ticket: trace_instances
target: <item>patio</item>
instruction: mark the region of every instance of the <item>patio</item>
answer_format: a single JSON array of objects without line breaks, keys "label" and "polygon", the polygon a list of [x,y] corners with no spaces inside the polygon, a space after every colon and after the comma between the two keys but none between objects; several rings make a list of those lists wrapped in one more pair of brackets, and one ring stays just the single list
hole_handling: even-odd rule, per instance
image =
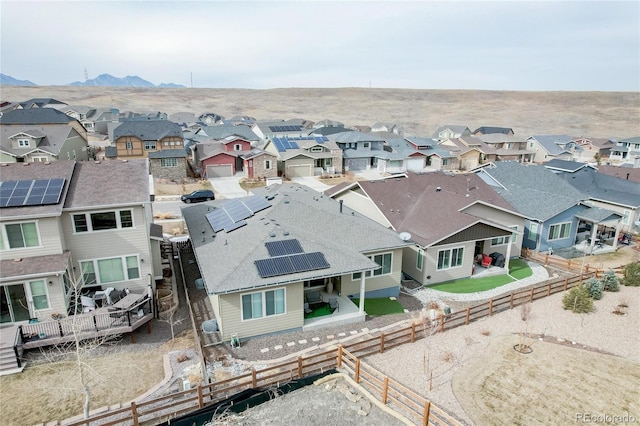
[{"label": "patio", "polygon": [[[305,319],[303,326],[303,331],[316,330],[324,327],[365,322],[365,313],[359,313],[359,307],[352,302],[348,297],[339,295],[332,293],[332,294],[322,291],[321,294],[322,303],[328,303],[329,298],[336,298],[338,305],[338,309],[335,309],[331,314]],[[309,307],[313,310],[313,305]]]}]

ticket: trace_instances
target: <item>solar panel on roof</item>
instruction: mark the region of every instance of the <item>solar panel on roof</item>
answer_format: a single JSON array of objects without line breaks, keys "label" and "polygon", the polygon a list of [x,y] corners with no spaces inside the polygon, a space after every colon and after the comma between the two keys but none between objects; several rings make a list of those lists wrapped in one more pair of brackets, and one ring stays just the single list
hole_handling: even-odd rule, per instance
[{"label": "solar panel on roof", "polygon": [[292,254],[303,253],[303,250],[300,243],[297,239],[290,239],[288,240],[272,241],[265,243],[265,245],[268,251],[270,256],[279,256]]},{"label": "solar panel on roof", "polygon": [[252,216],[251,210],[246,206],[238,199],[230,199],[232,200],[225,201],[222,206],[229,216],[231,217],[232,221],[237,222],[245,219]]},{"label": "solar panel on roof", "polygon": [[217,208],[205,215],[214,232],[219,232],[223,230],[228,233],[247,224],[245,220],[257,212],[265,209],[271,206],[263,197],[257,196],[252,196],[247,198],[226,200],[221,204],[221,208]]},{"label": "solar panel on roof", "polygon": [[0,207],[10,207],[29,206],[59,204],[65,180],[66,179],[55,178],[57,179],[50,179],[26,180],[0,182]]},{"label": "solar panel on roof", "polygon": [[292,149],[298,149],[299,147],[297,143],[292,141],[289,142]]},{"label": "solar panel on roof", "polygon": [[241,199],[242,201],[252,212],[254,214],[267,208],[272,205],[263,197],[256,195]]},{"label": "solar panel on roof", "polygon": [[326,260],[323,253],[319,252],[308,253],[308,259],[311,263],[311,266],[315,269],[322,269],[327,268],[330,266]]},{"label": "solar panel on roof", "polygon": [[319,252],[303,253],[257,260],[255,262],[259,275],[263,278],[282,275],[287,275],[293,273],[305,272],[313,270],[326,269],[330,266],[326,260],[323,253]]}]

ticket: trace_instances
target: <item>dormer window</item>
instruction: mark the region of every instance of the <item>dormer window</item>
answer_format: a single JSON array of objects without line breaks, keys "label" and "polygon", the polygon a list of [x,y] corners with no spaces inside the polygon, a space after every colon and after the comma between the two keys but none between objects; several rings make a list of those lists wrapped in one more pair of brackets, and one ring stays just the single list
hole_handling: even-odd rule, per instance
[{"label": "dormer window", "polygon": [[310,148],[310,152],[319,153],[317,152],[322,152],[324,151],[323,147],[317,146],[315,146]]},{"label": "dormer window", "polygon": [[30,140],[28,139],[18,139],[18,146],[21,147],[29,147],[30,145]]},{"label": "dormer window", "polygon": [[235,144],[234,147],[234,151],[241,151],[242,149],[242,145],[240,144]]}]

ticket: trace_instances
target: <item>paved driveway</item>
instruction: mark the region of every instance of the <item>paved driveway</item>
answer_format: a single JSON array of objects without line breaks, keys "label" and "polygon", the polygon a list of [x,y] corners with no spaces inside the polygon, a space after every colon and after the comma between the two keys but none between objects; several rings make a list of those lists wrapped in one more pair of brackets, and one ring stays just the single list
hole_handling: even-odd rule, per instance
[{"label": "paved driveway", "polygon": [[291,179],[291,181],[309,187],[319,192],[323,192],[332,187],[321,182],[315,177],[295,177]]},{"label": "paved driveway", "polygon": [[210,178],[209,181],[211,184],[216,197],[216,199],[221,199],[240,198],[249,196],[251,193],[243,189],[239,184],[241,178],[239,175],[234,177],[230,177]]}]

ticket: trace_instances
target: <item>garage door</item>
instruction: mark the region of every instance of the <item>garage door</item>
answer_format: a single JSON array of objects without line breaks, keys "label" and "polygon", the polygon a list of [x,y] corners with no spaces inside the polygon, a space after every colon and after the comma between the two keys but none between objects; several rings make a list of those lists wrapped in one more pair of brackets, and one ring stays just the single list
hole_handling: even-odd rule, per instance
[{"label": "garage door", "polygon": [[287,176],[290,177],[307,177],[312,176],[311,168],[310,165],[302,165],[298,166],[287,166]]},{"label": "garage door", "polygon": [[366,170],[368,163],[368,159],[364,158],[360,159],[347,159],[346,162],[346,167],[351,171],[355,171]]},{"label": "garage door", "polygon": [[407,169],[411,171],[418,171],[422,170],[425,166],[425,159],[423,158],[412,158],[407,161]]},{"label": "garage door", "polygon": [[223,165],[208,165],[206,170],[207,178],[224,177],[233,177],[233,170],[232,165],[227,164]]}]

